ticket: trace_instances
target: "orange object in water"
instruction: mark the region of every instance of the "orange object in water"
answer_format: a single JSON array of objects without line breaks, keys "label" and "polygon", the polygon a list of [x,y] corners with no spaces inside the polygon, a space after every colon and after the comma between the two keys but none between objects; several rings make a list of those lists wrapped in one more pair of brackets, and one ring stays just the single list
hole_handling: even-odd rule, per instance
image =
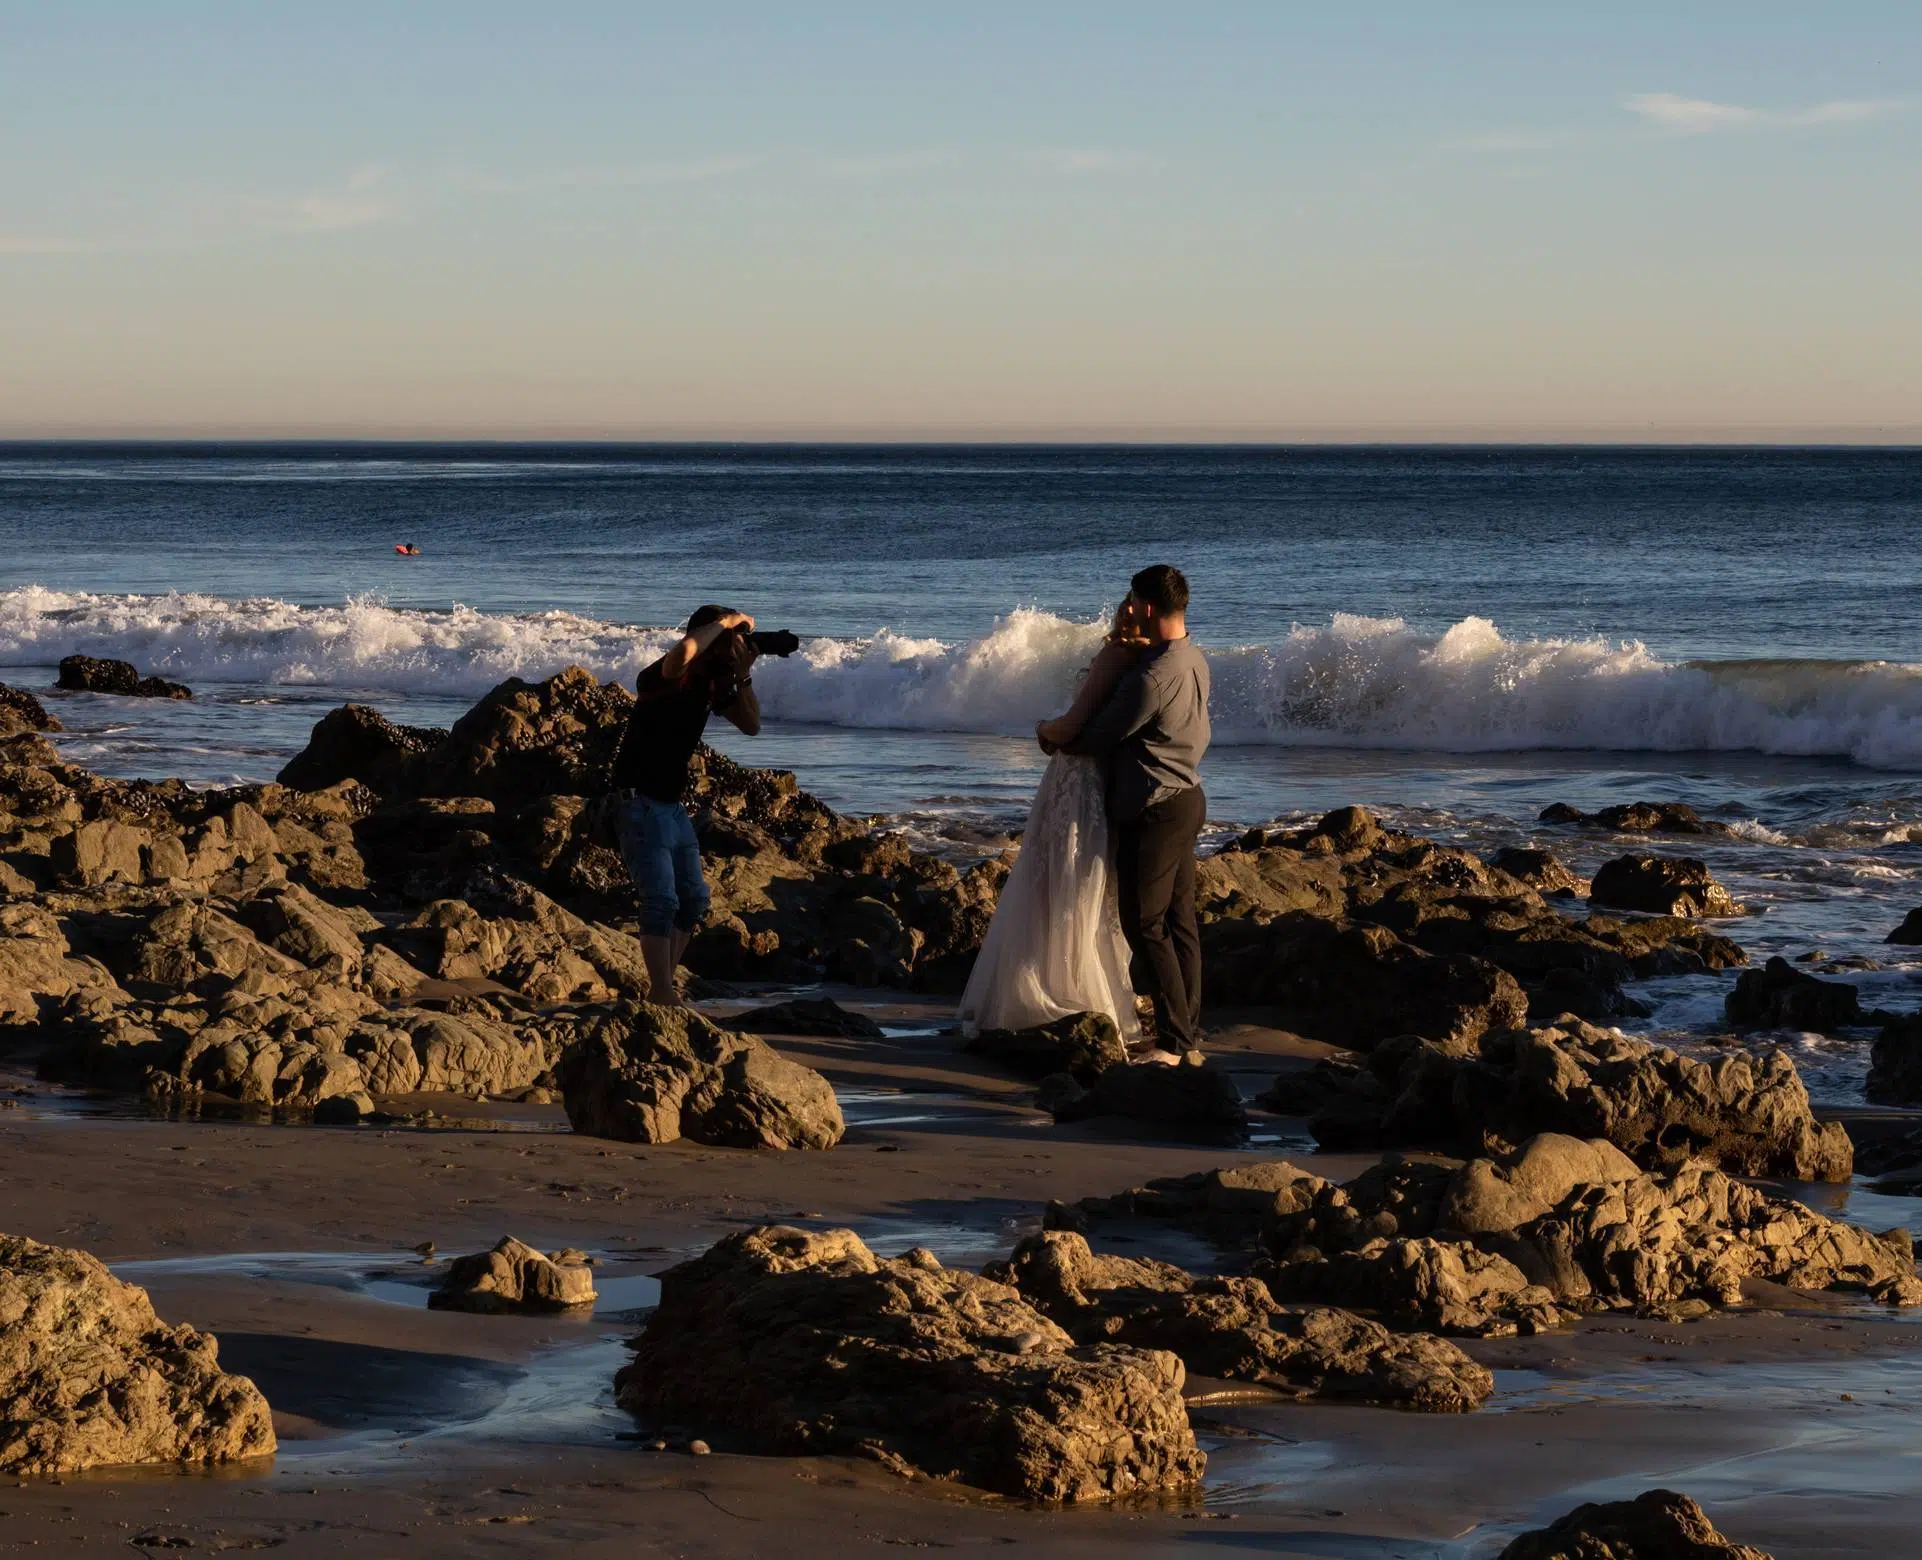
[{"label": "orange object in water", "polygon": [[409,543],[395,544],[395,551],[402,556],[419,556],[419,549],[416,545]]}]

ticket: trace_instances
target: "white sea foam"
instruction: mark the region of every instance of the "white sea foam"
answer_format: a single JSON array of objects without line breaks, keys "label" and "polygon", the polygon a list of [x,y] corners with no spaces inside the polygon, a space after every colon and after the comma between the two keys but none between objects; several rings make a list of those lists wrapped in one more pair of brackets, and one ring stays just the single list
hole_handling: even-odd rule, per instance
[{"label": "white sea foam", "polygon": [[[1665,663],[1639,644],[1598,639],[1507,638],[1488,620],[1469,616],[1438,636],[1400,622],[1339,614],[1327,626],[1299,627],[1274,646],[1211,647],[1218,742],[1479,752],[1560,749],[1667,751],[1730,750],[1845,757],[1878,768],[1922,767],[1922,667],[1889,663],[1787,662]],[[670,642],[670,630],[613,624],[562,611],[520,614],[398,609],[368,598],[317,608],[264,598],[236,602],[202,595],[108,596],[23,587],[0,592],[0,665],[49,665],[70,652],[114,656],[177,679],[475,697],[508,675],[539,677],[578,663],[603,677],[629,679]],[[881,631],[859,638],[810,640],[793,660],[765,662],[756,675],[767,712],[776,719],[852,727],[1018,734],[1066,703],[1103,630],[1025,608],[998,619],[984,635],[960,645]]]}]

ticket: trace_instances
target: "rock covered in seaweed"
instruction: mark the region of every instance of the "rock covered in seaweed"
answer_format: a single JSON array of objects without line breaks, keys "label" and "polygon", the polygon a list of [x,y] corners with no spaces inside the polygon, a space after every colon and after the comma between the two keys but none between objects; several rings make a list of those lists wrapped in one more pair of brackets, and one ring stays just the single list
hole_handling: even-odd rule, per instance
[{"label": "rock covered in seaweed", "polygon": [[139,1464],[214,1464],[268,1456],[276,1446],[268,1404],[250,1380],[219,1370],[216,1339],[187,1325],[167,1325],[157,1318],[145,1291],[117,1279],[92,1255],[15,1236],[0,1236],[0,1469],[13,1474],[47,1474]]},{"label": "rock covered in seaweed", "polygon": [[184,685],[154,676],[142,676],[131,663],[76,654],[65,657],[59,662],[57,684],[61,690],[100,693],[122,696],[185,700],[192,698],[192,691]]},{"label": "rock covered in seaweed", "polygon": [[1006,1284],[944,1267],[925,1250],[881,1260],[847,1229],[814,1233],[774,1225],[736,1234],[663,1274],[660,1303],[637,1342],[635,1358],[616,1377],[617,1401],[647,1424],[684,1426],[716,1443],[774,1455],[861,1454],[904,1474],[949,1479],[1005,1495],[1047,1502],[1078,1502],[1192,1489],[1205,1469],[1182,1403],[1183,1367],[1174,1354],[1107,1343],[1083,1346]]}]

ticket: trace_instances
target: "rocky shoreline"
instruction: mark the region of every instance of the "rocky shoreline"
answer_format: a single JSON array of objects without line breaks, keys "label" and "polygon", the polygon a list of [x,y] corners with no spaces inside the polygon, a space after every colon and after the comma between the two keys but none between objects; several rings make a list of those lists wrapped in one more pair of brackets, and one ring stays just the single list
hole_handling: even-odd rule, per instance
[{"label": "rocky shoreline", "polygon": [[[974,1043],[982,1064],[1073,1132],[1235,1146],[1266,1120],[1304,1121],[1322,1150],[1383,1156],[1339,1179],[1284,1159],[1249,1159],[1050,1207],[1046,1223],[977,1274],[919,1248],[880,1258],[853,1231],[758,1224],[673,1267],[614,1389],[645,1434],[745,1452],[866,1457],[895,1472],[1048,1503],[1194,1491],[1208,1463],[1190,1422],[1188,1378],[1245,1383],[1281,1399],[1469,1413],[1495,1390],[1489,1372],[1454,1341],[1556,1333],[1605,1312],[1677,1323],[1743,1307],[1756,1284],[1922,1305],[1908,1237],[1830,1219],[1741,1178],[1847,1182],[1855,1150],[1843,1125],[1818,1119],[1788,1057],[1695,1059],[1602,1026],[1637,1013],[1633,980],[1746,966],[1735,903],[1694,859],[1633,850],[1584,881],[1540,849],[1477,855],[1390,828],[1353,806],[1300,830],[1251,830],[1199,864],[1205,957],[1212,1004],[1286,1038],[1298,1058],[1251,1094],[1219,1054],[1141,1065],[1094,1019]],[[0,688],[0,1053],[47,1079],[166,1103],[219,1102],[273,1119],[381,1127],[407,1122],[420,1095],[561,1105],[575,1135],[618,1145],[853,1154],[837,1089],[784,1036],[858,1048],[883,1032],[835,1003],[793,1002],[722,1020],[650,1003],[619,860],[593,799],[632,696],[576,668],[536,684],[510,679],[445,732],[395,726],[359,705],[330,713],[274,784],[215,790],[102,777],[64,761],[45,735],[58,724],[34,695]],[[688,995],[705,1000],[819,982],[933,1000],[958,991],[989,921],[1008,857],[958,864],[835,813],[782,774],[703,752],[689,797],[715,896],[715,917],[690,948]],[[1825,982],[1776,962],[1741,976],[1730,1023],[1880,1025],[1873,1093],[1906,1103],[1922,1089],[1915,1018],[1848,1007]],[[15,1471],[255,1458],[273,1447],[264,1404],[209,1440],[16,1428]],[[437,1306],[497,1315],[591,1304],[585,1254],[507,1239],[474,1256]],[[1210,1243],[1205,1264],[1114,1253],[1145,1223]],[[93,1261],[26,1241],[7,1274]],[[1653,834],[1700,833],[1671,808],[1607,824]],[[208,1339],[197,1393],[258,1392],[216,1368]],[[122,1370],[199,1344],[155,1344],[151,1319]],[[177,1398],[155,1411],[178,1428],[207,1421]],[[67,1410],[23,1391],[48,1427]]]}]

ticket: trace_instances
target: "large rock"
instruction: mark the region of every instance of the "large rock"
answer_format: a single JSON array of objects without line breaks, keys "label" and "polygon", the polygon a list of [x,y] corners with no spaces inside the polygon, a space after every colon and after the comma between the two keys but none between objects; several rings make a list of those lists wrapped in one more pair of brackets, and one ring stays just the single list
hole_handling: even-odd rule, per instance
[{"label": "large rock", "polygon": [[510,677],[457,720],[445,739],[422,754],[408,779],[414,795],[486,797],[499,805],[519,806],[549,795],[594,795],[606,790],[613,758],[635,697],[619,684],[603,682],[576,665],[538,683]]},{"label": "large rock", "polygon": [[1305,1114],[1324,1148],[1423,1147],[1472,1155],[1489,1145],[1515,1145],[1543,1131],[1608,1140],[1646,1169],[1675,1169],[1691,1158],[1704,1158],[1735,1174],[1846,1181],[1853,1153],[1840,1123],[1817,1123],[1794,1063],[1778,1050],[1761,1059],[1737,1052],[1707,1063],[1620,1033],[1568,1020],[1556,1026],[1490,1034],[1468,1056],[1411,1039],[1380,1047],[1360,1066],[1323,1062],[1309,1073],[1281,1078],[1260,1103],[1289,1114]]},{"label": "large rock", "polygon": [[36,697],[27,691],[0,684],[0,740],[9,739],[23,735],[63,730],[59,721],[48,712]]},{"label": "large rock", "polygon": [[1772,1560],[1763,1550],[1732,1542],[1717,1531],[1699,1505],[1685,1495],[1659,1489],[1647,1491],[1630,1501],[1584,1504],[1545,1528],[1520,1535],[1502,1550],[1499,1560]]},{"label": "large rock", "polygon": [[1335,1309],[1280,1307],[1260,1280],[1250,1277],[1199,1277],[1159,1260],[1095,1255],[1079,1233],[1047,1231],[1020,1241],[1007,1261],[990,1265],[984,1275],[1010,1285],[1082,1344],[1112,1342],[1175,1353],[1190,1372],[1216,1378],[1256,1382],[1306,1398],[1372,1403],[1429,1412],[1463,1412],[1479,1406],[1494,1389],[1489,1372],[1442,1339],[1395,1334],[1380,1325]]},{"label": "large rock", "polygon": [[555,1069],[569,1119],[576,1133],[625,1141],[663,1143],[684,1138],[718,1147],[829,1149],[841,1139],[845,1123],[831,1087],[819,1073],[780,1056],[756,1036],[724,1030],[692,1010],[628,1002],[585,1019]]},{"label": "large rock", "polygon": [[597,1297],[592,1272],[581,1252],[569,1250],[546,1254],[508,1235],[487,1251],[454,1258],[442,1283],[428,1295],[429,1308],[490,1314],[563,1312],[592,1304]]},{"label": "large rock", "polygon": [[1866,1083],[1866,1098],[1876,1104],[1902,1106],[1922,1104],[1922,1013],[1891,1017],[1882,1028],[1872,1046],[1870,1071]]},{"label": "large rock", "polygon": [[904,1474],[951,1479],[1004,1495],[1049,1503],[1192,1490],[1205,1467],[1181,1401],[1184,1370],[1175,1354],[1108,1344],[1082,1346],[1006,1284],[943,1267],[926,1251],[880,1260],[851,1232],[764,1227],[728,1237],[702,1256],[663,1273],[660,1303],[637,1342],[635,1359],[615,1377],[619,1404],[649,1424],[684,1426],[718,1443],[776,1455],[861,1454]]},{"label": "large rock", "polygon": [[[1589,1020],[1611,1021],[1646,1011],[1621,989],[1629,979],[1685,974],[1746,963],[1741,947],[1678,916],[1630,920],[1592,912],[1583,920],[1567,915],[1543,896],[1587,887],[1541,851],[1511,850],[1486,863],[1471,853],[1382,827],[1361,809],[1349,807],[1302,831],[1254,830],[1199,865],[1200,899],[1211,993],[1217,1000],[1268,1005],[1279,1022],[1317,1039],[1359,1048],[1404,1033],[1465,1046],[1481,1030],[1515,1021],[1518,982],[1531,1017],[1544,1022],[1569,1011]],[[1489,964],[1513,979],[1506,982],[1487,971]]]},{"label": "large rock", "polygon": [[1746,912],[1709,873],[1706,863],[1697,858],[1663,857],[1644,852],[1631,852],[1601,865],[1591,882],[1590,901],[1594,905],[1664,916],[1693,917],[1735,917]]},{"label": "large rock", "polygon": [[1741,1303],[1742,1281],[1752,1276],[1807,1290],[1848,1289],[1900,1306],[1922,1304],[1911,1241],[1902,1229],[1871,1235],[1694,1162],[1668,1175],[1642,1174],[1606,1144],[1545,1136],[1498,1160],[1479,1159],[1457,1169],[1401,1164],[1319,1192],[1311,1206],[1272,1225],[1267,1240],[1277,1259],[1260,1271],[1278,1297],[1342,1305],[1377,1313],[1393,1324],[1480,1335],[1556,1325],[1561,1313],[1624,1308],[1658,1313]]},{"label": "large rock", "polygon": [[1527,998],[1513,976],[1488,961],[1465,954],[1434,955],[1405,942],[1387,927],[1326,919],[1308,912],[1290,911],[1264,923],[1249,919],[1218,920],[1205,930],[1203,942],[1211,999],[1227,1005],[1267,1007],[1284,1026],[1333,1044],[1365,1049],[1395,1035],[1415,1034],[1450,1045],[1468,1047],[1486,1031],[1519,1025],[1527,1016]]},{"label": "large rock", "polygon": [[400,791],[416,762],[447,739],[446,731],[395,724],[369,706],[347,703],[323,717],[314,727],[306,746],[283,766],[276,778],[279,784],[303,791],[317,791],[352,778],[383,795]]},{"label": "large rock", "polygon": [[1063,1077],[1060,1090],[1046,1092],[1046,1105],[1059,1123],[1101,1118],[1117,1118],[1141,1123],[1184,1138],[1210,1142],[1238,1142],[1247,1132],[1246,1110],[1232,1078],[1193,1050],[1177,1064],[1146,1062],[1108,1066],[1085,1089]]},{"label": "large rock", "polygon": [[116,1279],[91,1255],[14,1236],[0,1236],[0,1470],[22,1476],[141,1464],[210,1464],[268,1456],[276,1447],[268,1404],[251,1381],[219,1370],[216,1339],[185,1325],[168,1326],[157,1318],[145,1291]]},{"label": "large rock", "polygon": [[1490,864],[1545,895],[1586,895],[1590,882],[1573,871],[1551,852],[1540,848],[1513,846],[1501,849],[1491,859]]},{"label": "large rock", "polygon": [[1128,1063],[1128,1051],[1112,1018],[1105,1014],[1088,1012],[1069,1015],[1048,1024],[1021,1030],[983,1030],[964,1040],[964,1050],[989,1060],[1019,1076],[1038,1080],[1057,1074],[1068,1074],[1083,1086],[1090,1086],[1106,1069]]},{"label": "large rock", "polygon": [[73,654],[62,659],[58,668],[57,687],[63,690],[182,700],[192,698],[192,692],[186,686],[153,676],[143,676],[128,662]]},{"label": "large rock", "polygon": [[1682,803],[1639,801],[1604,808],[1593,814],[1587,814],[1565,803],[1554,803],[1540,813],[1539,822],[1553,825],[1569,825],[1606,830],[1617,833],[1656,833],[1726,837],[1733,832],[1727,824],[1701,818],[1694,808]]},{"label": "large rock", "polygon": [[1901,924],[1884,939],[1887,944],[1913,946],[1922,944],[1922,907],[1909,911]]},{"label": "large rock", "polygon": [[1762,969],[1742,971],[1724,1005],[1728,1022],[1739,1030],[1785,1028],[1826,1033],[1871,1022],[1860,1006],[1858,988],[1847,982],[1825,981],[1796,969],[1781,957],[1771,957]]}]

